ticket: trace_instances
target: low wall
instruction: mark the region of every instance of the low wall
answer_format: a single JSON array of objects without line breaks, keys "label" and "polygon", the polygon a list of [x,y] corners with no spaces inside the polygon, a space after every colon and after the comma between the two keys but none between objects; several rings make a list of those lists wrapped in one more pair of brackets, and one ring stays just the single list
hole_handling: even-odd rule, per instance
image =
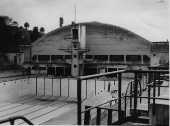
[{"label": "low wall", "polygon": [[155,110],[154,108],[155,112],[154,114],[153,111],[153,104],[151,104],[150,107],[150,119],[151,117],[150,124],[153,126],[169,126],[169,105],[167,104],[155,104]]},{"label": "low wall", "polygon": [[26,78],[24,79],[14,80],[2,82],[0,82],[0,101],[6,101],[10,100],[10,101],[19,97],[26,95],[34,95],[35,93],[35,79],[33,78]]},{"label": "low wall", "polygon": [[[26,78],[25,76],[25,78],[3,82],[0,82],[0,101],[6,101],[22,96],[26,95],[39,96],[59,96],[68,97],[77,98],[77,80],[73,78],[61,78],[41,77],[34,77]],[[94,80],[90,79],[92,80],[83,80],[82,83],[82,99],[88,98],[96,95],[103,91],[108,91],[109,84],[110,82],[110,90],[117,90],[118,86],[117,83],[119,82],[115,81],[114,81]],[[122,92],[125,92],[127,85],[129,81],[127,80],[122,80]]]}]

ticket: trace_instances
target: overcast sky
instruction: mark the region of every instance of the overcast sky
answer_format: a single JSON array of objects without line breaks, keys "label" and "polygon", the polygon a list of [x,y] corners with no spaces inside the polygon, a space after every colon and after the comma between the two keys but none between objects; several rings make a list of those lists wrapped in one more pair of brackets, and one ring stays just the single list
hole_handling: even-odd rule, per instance
[{"label": "overcast sky", "polygon": [[115,25],[118,25],[136,33],[147,39],[151,41],[164,41],[168,39],[168,0],[0,0],[0,15],[6,15],[10,17],[19,23],[19,25],[23,25],[25,21],[29,22],[32,27],[34,26],[45,27],[46,32],[56,29],[59,25],[59,17],[62,16],[64,17],[64,25],[70,24],[74,19],[74,6],[76,3],[77,13],[77,22],[96,21],[107,23]]}]

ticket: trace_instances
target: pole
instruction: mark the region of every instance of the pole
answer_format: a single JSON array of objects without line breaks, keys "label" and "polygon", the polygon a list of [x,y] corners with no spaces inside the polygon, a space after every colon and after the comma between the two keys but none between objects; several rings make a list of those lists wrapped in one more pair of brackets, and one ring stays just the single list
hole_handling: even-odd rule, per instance
[{"label": "pole", "polygon": [[137,118],[137,97],[138,93],[137,95],[138,89],[138,85],[137,76],[137,72],[135,72],[135,76],[134,81],[135,82],[134,85],[134,114],[133,112],[134,116],[133,114],[134,118]]},{"label": "pole", "polygon": [[122,117],[121,112],[121,73],[119,73],[118,76],[118,121],[121,121]]},{"label": "pole", "polygon": [[78,99],[77,104],[77,125],[81,125],[81,100],[82,102],[81,97],[81,81],[79,78],[77,81],[77,101]]}]

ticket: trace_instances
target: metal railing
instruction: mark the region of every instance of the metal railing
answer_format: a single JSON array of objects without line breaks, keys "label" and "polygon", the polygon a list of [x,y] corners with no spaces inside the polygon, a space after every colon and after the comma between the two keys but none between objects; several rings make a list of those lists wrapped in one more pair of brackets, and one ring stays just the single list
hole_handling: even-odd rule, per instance
[{"label": "metal railing", "polygon": [[20,119],[21,120],[22,120],[28,124],[29,125],[34,125],[32,122],[23,116],[13,116],[15,117],[11,117],[3,120],[0,120],[0,124],[6,123],[9,122],[11,126],[12,125],[15,125],[15,121]]},{"label": "metal railing", "polygon": [[[160,75],[169,73],[169,71],[167,70],[119,70],[121,71],[117,71],[111,72],[98,74],[85,76],[81,76],[77,78],[77,100],[78,98],[77,107],[77,124],[80,125],[82,124],[82,113],[85,112],[87,113],[85,117],[86,121],[85,119],[85,124],[87,124],[90,122],[88,121],[89,117],[86,117],[87,115],[89,116],[90,113],[88,112],[92,109],[97,108],[97,116],[96,123],[99,124],[100,124],[99,115],[101,115],[101,111],[99,110],[101,105],[106,104],[104,103],[100,105],[94,106],[92,107],[86,106],[86,110],[82,112],[82,107],[81,90],[81,81],[84,80],[96,78],[104,76],[117,74],[118,76],[118,99],[117,97],[118,103],[118,110],[117,108],[118,114],[118,123],[121,123],[126,120],[126,102],[128,101],[126,101],[128,97],[132,97],[133,103],[133,116],[132,114],[133,119],[136,118],[138,118],[137,109],[138,102],[138,98],[142,99],[143,98],[147,98],[148,100],[148,106],[150,103],[150,99],[153,99],[154,102],[152,103],[155,103],[156,95],[155,91],[156,92],[155,88],[156,80],[160,80]],[[128,96],[124,96],[125,104],[125,109],[123,113],[122,108],[122,95],[121,97],[122,75],[124,73],[133,73],[134,75],[134,83],[132,89],[133,87],[133,95]],[[146,97],[138,96],[138,79],[141,74],[146,74],[148,78],[147,79],[147,83],[149,83],[153,82],[153,97],[150,97],[150,92],[148,93],[148,97]],[[110,110],[110,114],[108,116],[112,117],[111,112],[112,114],[112,109],[107,109]],[[111,119],[110,122],[108,120],[108,124],[112,124]],[[105,103],[111,102],[112,101],[109,101]],[[150,87],[151,86],[147,87],[149,89]],[[158,89],[159,92],[159,87]],[[157,98],[160,99],[162,98]],[[141,86],[140,84],[139,86]],[[162,86],[158,86],[160,87]],[[167,100],[169,100],[168,98]]]}]

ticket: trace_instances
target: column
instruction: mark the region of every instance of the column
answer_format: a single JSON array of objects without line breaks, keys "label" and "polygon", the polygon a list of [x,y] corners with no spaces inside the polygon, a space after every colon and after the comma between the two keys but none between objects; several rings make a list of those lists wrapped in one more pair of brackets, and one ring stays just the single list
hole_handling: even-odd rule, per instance
[{"label": "column", "polygon": [[51,56],[50,54],[49,57],[49,63],[52,63]]},{"label": "column", "polygon": [[108,55],[108,63],[110,63],[110,55]]},{"label": "column", "polygon": [[141,64],[144,64],[143,57],[143,55],[141,55]]},{"label": "column", "polygon": [[36,55],[36,62],[38,63],[39,62],[38,57],[38,55]]},{"label": "column", "polygon": [[126,61],[126,55],[124,55],[124,64],[128,63]]}]

